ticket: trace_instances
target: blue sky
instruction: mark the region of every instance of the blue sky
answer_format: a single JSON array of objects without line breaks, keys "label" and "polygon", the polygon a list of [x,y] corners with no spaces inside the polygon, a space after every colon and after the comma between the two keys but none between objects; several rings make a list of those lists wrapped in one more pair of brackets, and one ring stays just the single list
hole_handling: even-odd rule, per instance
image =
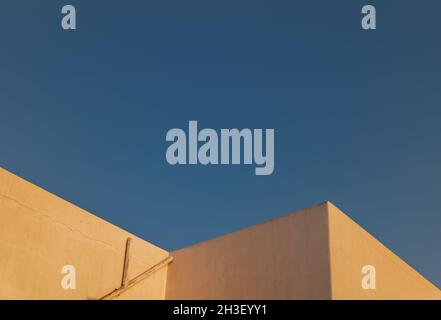
[{"label": "blue sky", "polygon": [[[0,166],[145,239],[170,251],[329,199],[434,283],[441,286],[440,192],[441,134],[440,119],[441,85],[440,2],[435,0],[411,1],[398,0],[380,1],[192,1],[188,0],[134,1],[34,1],[0,0]],[[201,128],[275,128],[275,172],[269,176],[254,176],[254,166],[169,166],[165,159],[167,131],[172,128],[186,128],[189,120],[197,120]],[[377,5],[377,31],[363,31],[360,26],[362,4]],[[61,6],[74,3],[77,10],[77,31],[61,31]]]}]

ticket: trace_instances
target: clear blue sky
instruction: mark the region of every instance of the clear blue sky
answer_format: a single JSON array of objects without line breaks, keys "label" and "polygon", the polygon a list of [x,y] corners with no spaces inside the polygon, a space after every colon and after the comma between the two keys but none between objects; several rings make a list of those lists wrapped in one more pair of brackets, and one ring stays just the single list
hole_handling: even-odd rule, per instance
[{"label": "clear blue sky", "polygon": [[[441,211],[440,207],[441,153],[441,63],[440,22],[441,2],[437,0],[339,1],[258,1],[214,1],[172,0],[150,1],[34,1],[0,0],[0,166],[99,216],[164,248],[172,250],[283,214],[327,200],[331,201],[437,285],[441,286]],[[251,166],[169,166],[165,159],[167,129],[185,127],[189,120],[198,120],[200,126],[212,128],[274,128],[276,132],[275,172],[270,176],[255,176]],[[68,32],[60,30],[62,4],[76,4],[78,31]],[[377,31],[364,32],[360,26],[362,4],[375,4],[377,9]]]}]

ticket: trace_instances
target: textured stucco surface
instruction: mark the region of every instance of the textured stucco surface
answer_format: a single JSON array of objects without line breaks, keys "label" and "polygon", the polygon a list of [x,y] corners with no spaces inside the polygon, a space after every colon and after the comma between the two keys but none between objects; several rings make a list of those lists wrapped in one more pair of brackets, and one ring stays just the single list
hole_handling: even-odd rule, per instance
[{"label": "textured stucco surface", "polygon": [[[441,299],[441,291],[432,284],[333,205],[328,202],[287,215],[173,252],[173,263],[159,268],[170,254],[166,251],[151,244],[0,168],[0,299],[99,299],[120,287],[122,277],[127,238],[131,238],[127,279],[132,280],[154,267],[155,272],[148,273],[148,277],[123,291],[114,299]],[[64,290],[61,286],[61,270],[64,265],[75,265],[77,273],[77,290]],[[373,290],[363,290],[361,284],[362,275],[361,270],[364,265],[372,265],[376,267],[377,288]]]},{"label": "textured stucco surface", "polygon": [[[126,238],[133,238],[130,252],[128,278],[132,278],[149,268],[168,256],[167,252],[37,187],[0,168],[0,299],[98,299],[120,286],[124,261]],[[153,277],[145,280],[132,289],[137,295],[126,293],[118,297],[160,299],[164,298],[166,267]],[[61,286],[61,270],[64,265],[72,265],[76,267],[77,283],[77,290],[64,290]]]},{"label": "textured stucco surface", "polygon": [[327,214],[327,205],[320,205],[225,235],[172,253],[174,261],[169,268],[166,299],[330,299],[331,295],[329,265]]},{"label": "textured stucco surface", "polygon": [[[173,252],[174,262],[169,268],[166,298],[171,299],[441,299],[441,291],[437,288],[338,209],[330,201],[320,205],[285,216],[211,240]],[[361,281],[364,275],[361,268],[365,265],[373,265],[376,270],[376,290],[366,290],[362,288]]]}]

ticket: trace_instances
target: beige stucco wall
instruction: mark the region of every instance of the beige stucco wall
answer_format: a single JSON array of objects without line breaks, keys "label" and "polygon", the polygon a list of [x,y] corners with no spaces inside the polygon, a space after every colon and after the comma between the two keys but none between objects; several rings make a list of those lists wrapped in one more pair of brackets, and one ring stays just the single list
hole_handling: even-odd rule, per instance
[{"label": "beige stucco wall", "polygon": [[[153,266],[168,256],[167,252],[41,189],[0,168],[0,299],[98,299],[120,286],[124,261],[126,239],[129,237],[133,239],[130,250],[128,278],[131,279]],[[118,298],[164,299],[167,269],[165,267],[147,279],[138,284]],[[64,290],[61,286],[61,270],[64,265],[72,265],[76,267],[77,290]]]},{"label": "beige stucco wall", "polygon": [[[408,299],[441,299],[440,290],[433,285],[349,218],[331,203],[326,203],[285,216],[211,240],[173,252],[174,260],[168,271],[167,299]],[[363,290],[361,283],[363,277],[362,270],[363,265],[373,265],[376,269],[376,290]]]},{"label": "beige stucco wall", "polygon": [[167,283],[168,281],[166,299],[329,299],[331,295],[329,265],[327,214],[327,205],[319,205],[296,213],[284,216],[204,242],[173,252],[174,261],[169,268]]},{"label": "beige stucco wall", "polygon": [[[441,299],[441,291],[428,281],[396,255],[388,249],[332,204],[328,202],[329,214],[329,228],[331,260],[332,286],[332,299]],[[376,271],[376,290],[366,290],[362,288],[361,282],[363,275],[361,271],[364,265],[374,266]]]},{"label": "beige stucco wall", "polygon": [[[173,252],[174,262],[150,273],[147,277],[112,298],[121,299],[344,299],[441,299],[441,291],[433,285],[359,226],[330,202],[321,204]],[[120,287],[123,269],[127,237],[132,239],[129,257],[128,280],[138,279],[139,275],[161,262],[168,261],[169,253],[99,218],[0,168],[0,299],[98,299]],[[64,290],[61,286],[61,270],[64,265],[75,265],[77,273],[77,290]],[[361,270],[364,265],[372,265],[376,267],[377,288],[373,290],[364,290],[361,285],[362,275]]]}]

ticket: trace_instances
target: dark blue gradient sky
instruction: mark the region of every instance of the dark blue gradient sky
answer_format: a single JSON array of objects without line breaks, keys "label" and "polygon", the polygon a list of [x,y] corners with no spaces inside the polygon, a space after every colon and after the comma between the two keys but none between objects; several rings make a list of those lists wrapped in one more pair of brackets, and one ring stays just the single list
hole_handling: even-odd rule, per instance
[{"label": "dark blue gradient sky", "polygon": [[[441,212],[440,208],[441,150],[441,65],[440,22],[441,2],[437,0],[337,1],[258,1],[208,1],[172,0],[150,1],[34,1],[0,0],[0,166],[163,248],[172,250],[329,199],[434,283],[441,286]],[[270,176],[255,176],[253,166],[169,166],[165,160],[167,130],[177,127],[185,128],[190,120],[198,120],[201,128],[274,128],[276,133],[275,173]],[[60,30],[62,4],[76,4],[79,30],[68,32]],[[376,4],[378,30],[366,32],[360,26],[362,4]]]}]

